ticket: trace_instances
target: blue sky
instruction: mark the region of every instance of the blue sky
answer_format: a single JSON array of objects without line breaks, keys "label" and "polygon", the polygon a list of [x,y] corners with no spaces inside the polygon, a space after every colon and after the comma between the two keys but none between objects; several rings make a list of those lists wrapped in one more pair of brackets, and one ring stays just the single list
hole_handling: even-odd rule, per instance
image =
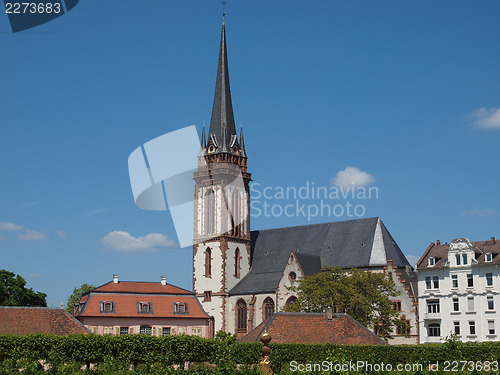
[{"label": "blue sky", "polygon": [[[405,254],[413,261],[434,241],[448,242],[459,236],[481,241],[500,234],[499,173],[500,109],[500,27],[498,20],[500,1],[447,1],[425,2],[393,1],[228,1],[226,23],[232,96],[236,122],[243,123],[250,171],[259,188],[299,187],[309,184],[331,188],[353,178],[356,185],[377,187],[378,199],[350,200],[351,205],[362,204],[367,218],[379,215]],[[108,0],[85,0],[63,17],[33,29],[12,35],[6,14],[0,18],[0,39],[2,46],[0,68],[0,267],[24,276],[33,289],[47,293],[49,305],[58,306],[67,299],[73,288],[85,283],[101,284],[110,281],[114,272],[123,280],[159,281],[162,273],[175,285],[191,289],[191,248],[175,248],[176,236],[169,212],[143,211],[134,205],[126,161],[133,150],[153,138],[183,127],[210,123],[221,25],[220,1]],[[252,230],[351,219],[347,217],[259,216],[252,217]],[[112,232],[121,232],[120,244],[114,243]],[[305,199],[300,204],[319,204],[319,200]],[[346,199],[328,202],[345,206]],[[269,204],[280,205],[284,202],[274,198]]]}]

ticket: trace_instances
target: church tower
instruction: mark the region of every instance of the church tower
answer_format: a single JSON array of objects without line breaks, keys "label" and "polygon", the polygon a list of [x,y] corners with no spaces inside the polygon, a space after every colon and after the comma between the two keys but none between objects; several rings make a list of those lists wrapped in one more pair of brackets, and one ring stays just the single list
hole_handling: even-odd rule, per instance
[{"label": "church tower", "polygon": [[193,259],[193,289],[206,312],[214,318],[214,331],[229,329],[227,317],[235,307],[229,306],[228,293],[250,270],[250,204],[249,183],[252,177],[247,171],[247,159],[243,137],[243,129],[241,129],[239,140],[236,130],[231,99],[228,66],[225,24],[223,20],[215,92],[210,126],[207,138],[203,129],[201,148],[198,159],[198,171],[194,173],[195,187]]}]

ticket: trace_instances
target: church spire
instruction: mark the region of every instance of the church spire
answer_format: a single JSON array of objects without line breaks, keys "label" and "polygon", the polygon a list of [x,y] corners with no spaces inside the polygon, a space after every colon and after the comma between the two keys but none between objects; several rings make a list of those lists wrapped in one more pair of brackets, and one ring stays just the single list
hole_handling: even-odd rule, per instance
[{"label": "church spire", "polygon": [[233,135],[236,136],[236,131],[232,105],[229,80],[225,24],[224,17],[223,20],[219,56],[215,92],[209,132],[209,138],[214,137],[217,149],[214,153],[227,153],[231,148],[231,142]]}]

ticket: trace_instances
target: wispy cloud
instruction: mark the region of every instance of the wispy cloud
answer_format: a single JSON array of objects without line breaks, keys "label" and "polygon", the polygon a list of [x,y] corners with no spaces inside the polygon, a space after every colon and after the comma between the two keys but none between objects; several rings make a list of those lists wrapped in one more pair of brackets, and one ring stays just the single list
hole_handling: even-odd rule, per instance
[{"label": "wispy cloud", "polygon": [[370,174],[364,171],[362,171],[358,168],[353,166],[348,166],[343,170],[339,171],[336,176],[330,179],[331,183],[341,188],[355,187],[359,187],[366,186],[374,182],[375,178]]},{"label": "wispy cloud", "polygon": [[101,209],[96,209],[92,210],[87,213],[87,216],[92,216],[96,215],[109,211],[109,208],[103,208]]},{"label": "wispy cloud", "polygon": [[482,208],[471,208],[473,209],[464,210],[461,215],[467,216],[484,217],[491,216],[495,214],[495,210],[488,208],[480,209]]},{"label": "wispy cloud", "polygon": [[130,233],[123,231],[114,231],[109,233],[99,241],[106,247],[115,250],[127,252],[156,251],[160,248],[174,248],[179,246],[175,241],[160,233],[151,233],[141,237],[133,237]]},{"label": "wispy cloud", "polygon": [[467,119],[472,122],[475,127],[485,129],[491,129],[500,128],[500,108],[493,108],[487,109],[486,107],[482,107],[473,112],[466,116]]},{"label": "wispy cloud", "polygon": [[66,237],[66,233],[65,232],[61,230],[57,230],[56,233],[58,236],[58,237],[62,238]]},{"label": "wispy cloud", "polygon": [[33,231],[26,229],[25,229],[24,233],[22,233],[18,235],[18,239],[24,241],[39,241],[44,240],[48,237],[47,236],[46,234],[41,232]]},{"label": "wispy cloud", "polygon": [[24,229],[24,226],[8,222],[0,222],[0,231],[20,231]]}]

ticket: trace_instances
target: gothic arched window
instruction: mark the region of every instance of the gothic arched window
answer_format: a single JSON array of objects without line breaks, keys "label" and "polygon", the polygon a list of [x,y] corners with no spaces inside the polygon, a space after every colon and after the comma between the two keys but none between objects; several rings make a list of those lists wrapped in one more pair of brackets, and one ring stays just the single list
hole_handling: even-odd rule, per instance
[{"label": "gothic arched window", "polygon": [[208,235],[215,233],[215,199],[214,194],[210,187],[205,194],[204,202],[205,210],[204,220],[205,234]]},{"label": "gothic arched window", "polygon": [[239,300],[237,304],[237,330],[241,332],[242,331],[246,331],[247,329],[247,305],[244,300]]},{"label": "gothic arched window", "polygon": [[264,320],[273,315],[275,310],[275,305],[273,300],[269,297],[265,299],[263,304]]},{"label": "gothic arched window", "polygon": [[205,252],[205,277],[210,277],[211,275],[212,268],[211,263],[212,262],[211,255],[212,255],[211,250],[210,248],[207,248]]},{"label": "gothic arched window", "polygon": [[298,297],[292,296],[288,298],[285,304],[288,305],[294,304],[296,302],[297,298]]},{"label": "gothic arched window", "polygon": [[235,236],[239,236],[240,228],[240,223],[239,196],[239,192],[240,191],[236,190],[232,192],[231,207],[231,234]]},{"label": "gothic arched window", "polygon": [[240,251],[238,247],[235,252],[234,267],[235,265],[234,276],[238,278],[240,277],[240,260],[241,256],[240,255]]}]

